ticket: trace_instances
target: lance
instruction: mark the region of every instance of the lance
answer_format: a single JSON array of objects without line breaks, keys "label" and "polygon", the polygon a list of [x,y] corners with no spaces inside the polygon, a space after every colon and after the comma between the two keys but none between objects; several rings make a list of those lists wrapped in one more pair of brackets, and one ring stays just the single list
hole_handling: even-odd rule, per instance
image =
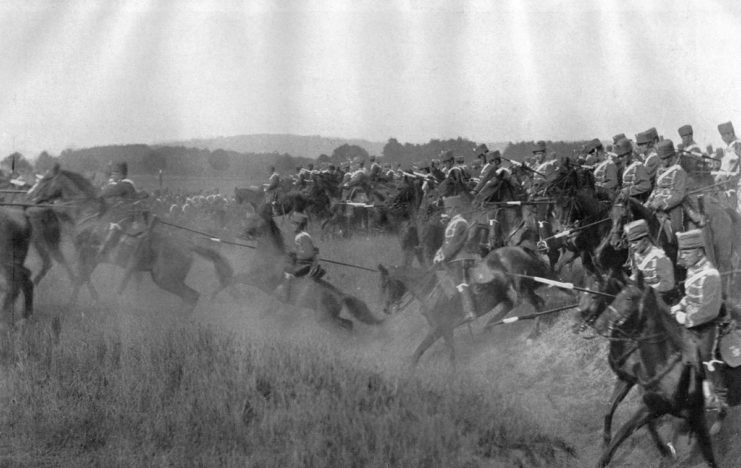
[{"label": "lance", "polygon": [[714,188],[717,187],[729,184],[729,183],[733,183],[735,177],[734,177],[727,180],[710,185],[702,187],[689,191],[686,192],[686,195],[689,195],[706,191]]},{"label": "lance", "polygon": [[519,161],[517,161],[507,158],[503,156],[499,156],[502,157],[500,158],[507,161],[514,165],[521,167],[521,168],[532,172],[541,176],[546,177],[546,175],[534,169]]},{"label": "lance", "polygon": [[536,276],[514,273],[506,273],[513,276],[526,279],[530,279],[540,283],[548,285],[550,287],[555,287],[563,289],[579,291],[613,298],[616,297],[615,295],[576,286],[572,283],[562,282]]},{"label": "lance", "polygon": [[550,314],[578,307],[578,304],[569,304],[567,305],[548,310],[535,313],[512,317],[504,319],[486,326],[486,328],[490,328],[498,325],[514,323],[518,321],[532,319],[537,318],[541,316]]},{"label": "lance", "polygon": [[487,202],[483,205],[497,205],[514,206],[531,205],[550,204],[555,203],[555,200],[534,200],[530,201],[509,201],[491,202]]}]

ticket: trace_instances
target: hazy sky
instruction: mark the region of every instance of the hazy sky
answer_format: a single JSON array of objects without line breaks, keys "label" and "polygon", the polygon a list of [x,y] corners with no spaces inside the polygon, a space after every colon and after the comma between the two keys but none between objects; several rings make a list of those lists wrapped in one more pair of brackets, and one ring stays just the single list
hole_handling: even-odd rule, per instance
[{"label": "hazy sky", "polygon": [[715,125],[732,119],[741,130],[741,1],[619,0],[582,1],[442,1],[426,0],[370,1],[91,1],[0,0],[0,157],[16,149],[32,155],[44,148],[56,153],[65,148],[255,133],[286,133],[421,142],[434,138],[467,137],[478,141],[609,138],[616,133],[634,134],[652,126],[677,141],[676,128],[691,122],[700,143],[721,143]]}]

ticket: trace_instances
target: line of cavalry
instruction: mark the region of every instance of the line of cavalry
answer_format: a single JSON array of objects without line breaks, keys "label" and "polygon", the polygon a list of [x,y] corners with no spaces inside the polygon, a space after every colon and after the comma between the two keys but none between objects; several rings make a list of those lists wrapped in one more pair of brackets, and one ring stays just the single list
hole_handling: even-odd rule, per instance
[{"label": "line of cavalry", "polygon": [[[247,271],[236,273],[214,241],[229,242],[176,223],[149,208],[127,177],[125,164],[114,165],[109,182],[100,189],[80,174],[55,166],[29,189],[24,202],[0,208],[0,263],[7,287],[2,307],[8,332],[32,316],[33,291],[55,261],[63,265],[73,286],[70,303],[74,305],[83,286],[95,300],[99,299],[91,275],[99,263],[117,264],[124,271],[117,291],[122,294],[132,276],[147,271],[157,286],[180,297],[187,311],[194,309],[200,294],[184,283],[196,254],[214,263],[220,292],[241,284],[259,288],[281,301],[314,310],[341,329],[352,328],[353,319],[375,326],[416,300],[431,329],[413,353],[414,363],[441,337],[455,360],[454,329],[489,314],[485,329],[513,320],[504,317],[520,303],[529,303],[537,312],[520,318],[535,318],[531,340],[557,309],[577,308],[576,334],[588,329],[609,341],[608,363],[618,378],[604,418],[604,453],[596,465],[606,466],[620,444],[637,429],[646,425],[662,456],[675,455],[672,443],[665,443],[657,431],[659,417],[668,414],[685,420],[709,466],[716,466],[711,439],[730,407],[741,403],[741,331],[736,331],[736,312],[730,301],[739,254],[741,219],[736,201],[741,145],[730,122],[718,126],[727,147],[718,159],[702,152],[693,140],[691,126],[680,127],[681,145],[660,138],[655,128],[637,134],[635,144],[621,133],[607,149],[595,138],[579,154],[561,158],[548,154],[545,142],[536,143],[531,164],[511,161],[481,145],[475,150],[483,168],[477,177],[448,151],[440,163],[419,170],[387,171],[373,160],[368,171],[361,165],[353,172],[303,170],[292,180],[283,181],[272,171],[265,187],[238,189],[234,193],[240,205],[241,239],[253,242],[254,255]],[[391,267],[377,265],[382,316],[373,313],[365,302],[330,283],[307,227],[310,221],[344,235],[355,229],[382,228],[399,235],[403,264]],[[615,409],[636,384],[642,389],[642,404],[613,438],[610,426]],[[545,285],[563,288],[566,297],[582,291],[576,304],[548,311],[536,290]],[[559,281],[562,270],[578,257],[587,275],[583,287]],[[43,262],[34,279],[24,262],[32,244]],[[76,258],[71,267],[61,250],[63,233],[70,233]],[[290,249],[276,220],[290,220],[295,232],[294,249]],[[22,291],[25,300],[21,320],[15,322],[15,304]]]}]

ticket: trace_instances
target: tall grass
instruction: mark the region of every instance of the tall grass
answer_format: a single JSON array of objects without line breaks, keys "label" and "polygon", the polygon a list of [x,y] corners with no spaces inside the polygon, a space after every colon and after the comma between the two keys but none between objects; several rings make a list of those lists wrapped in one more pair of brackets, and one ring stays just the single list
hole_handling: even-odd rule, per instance
[{"label": "tall grass", "polygon": [[485,465],[568,466],[574,452],[560,438],[544,435],[536,423],[524,417],[518,409],[500,404],[473,382],[454,374],[444,379],[421,376],[395,376],[377,372],[320,345],[267,341],[245,343],[232,336],[197,325],[146,334],[127,342],[102,330],[63,331],[59,337],[50,325],[37,323],[16,334],[3,336],[0,357],[3,378],[0,393],[0,466],[196,466],[480,466]]}]

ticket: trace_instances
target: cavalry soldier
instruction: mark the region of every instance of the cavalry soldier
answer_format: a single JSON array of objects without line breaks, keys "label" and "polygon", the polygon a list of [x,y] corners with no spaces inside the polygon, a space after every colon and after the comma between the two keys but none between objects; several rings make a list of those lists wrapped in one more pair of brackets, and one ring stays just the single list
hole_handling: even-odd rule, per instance
[{"label": "cavalry soldier", "polygon": [[696,347],[701,361],[706,366],[712,387],[705,381],[703,387],[710,407],[725,411],[727,407],[726,388],[721,369],[711,364],[715,359],[715,347],[719,322],[725,318],[720,316],[722,301],[722,284],[719,272],[705,255],[705,239],[701,230],[695,229],[677,234],[678,246],[678,264],[688,269],[685,283],[685,294],[679,303],[671,308],[677,322],[685,326],[689,333],[690,338]]},{"label": "cavalry soldier", "polygon": [[651,189],[651,183],[646,169],[642,162],[634,157],[633,148],[631,142],[627,139],[623,137],[615,146],[618,164],[618,169],[623,168],[622,177],[622,185],[621,192],[629,197],[633,197],[643,202],[645,202],[649,196]]},{"label": "cavalry soldier", "polygon": [[632,271],[631,279],[636,280],[639,270],[643,275],[646,284],[656,290],[667,304],[671,305],[676,302],[677,289],[675,284],[674,267],[671,261],[662,248],[655,245],[650,238],[648,224],[643,219],[627,223],[624,227],[624,231],[630,246]]},{"label": "cavalry soldier", "polygon": [[486,190],[496,185],[496,182],[503,179],[508,180],[511,174],[509,170],[501,166],[502,162],[500,150],[495,150],[492,154],[491,161],[486,164],[482,170],[479,181],[471,193],[475,196],[481,195],[482,200],[488,198],[491,194]]},{"label": "cavalry soldier", "polygon": [[443,244],[438,250],[433,260],[435,264],[444,263],[448,271],[454,276],[457,283],[456,287],[461,297],[465,321],[470,321],[476,318],[473,299],[469,284],[470,276],[469,271],[480,258],[479,254],[470,252],[469,233],[469,224],[463,215],[463,211],[468,207],[461,195],[443,198],[446,214],[450,219],[445,229],[445,238]]},{"label": "cavalry soldier", "polygon": [[382,166],[376,161],[376,157],[372,154],[369,158],[370,164],[370,168],[369,172],[370,180],[373,183],[386,180]]},{"label": "cavalry soldier", "polygon": [[535,168],[535,172],[531,188],[533,196],[537,194],[559,169],[559,163],[554,154],[546,157],[546,143],[542,140],[537,142],[533,150],[533,155]]},{"label": "cavalry soldier", "polygon": [[625,134],[624,133],[620,133],[613,136],[613,145],[617,145],[617,144],[620,140],[625,139],[627,138]]},{"label": "cavalry soldier", "polygon": [[660,165],[660,160],[657,154],[656,146],[659,142],[658,131],[653,127],[636,135],[636,142],[639,148],[639,152],[643,158],[643,163],[647,171],[652,184],[654,183],[657,171]]},{"label": "cavalry soldier", "polygon": [[655,188],[646,202],[645,206],[657,212],[657,216],[660,220],[668,216],[673,234],[684,230],[683,216],[684,212],[682,205],[686,192],[687,175],[683,168],[676,162],[676,154],[672,140],[662,140],[658,145],[658,156],[662,162],[662,166],[658,171]]},{"label": "cavalry soldier", "polygon": [[[728,182],[723,198],[727,206],[736,209],[739,214],[741,214],[741,182],[739,179],[740,170],[741,146],[741,141],[736,138],[734,128],[731,122],[726,122],[717,126],[722,139],[726,144],[721,161],[720,170],[714,174],[716,183]],[[738,185],[734,188],[732,184],[736,178]]]},{"label": "cavalry soldier", "polygon": [[294,239],[294,251],[289,252],[286,266],[284,269],[284,281],[275,289],[274,294],[284,302],[288,302],[290,299],[291,288],[293,280],[298,277],[303,277],[311,273],[311,277],[319,279],[324,276],[325,272],[318,263],[318,258],[319,250],[314,244],[310,235],[306,230],[308,222],[308,217],[305,213],[295,212],[291,216],[290,220],[294,227],[295,238]]},{"label": "cavalry soldier", "polygon": [[266,203],[270,204],[275,214],[277,211],[277,202],[280,180],[280,176],[276,171],[274,166],[270,166],[268,171],[269,173],[268,183],[263,184],[265,196]]},{"label": "cavalry soldier", "polygon": [[108,199],[118,198],[122,201],[132,201],[137,199],[137,191],[133,181],[127,178],[128,168],[126,162],[121,162],[116,164],[112,165],[109,179],[102,189],[101,196]]},{"label": "cavalry soldier", "polygon": [[597,195],[601,198],[606,199],[611,201],[615,198],[617,189],[619,184],[617,167],[614,161],[603,151],[603,147],[600,140],[594,138],[590,143],[587,149],[589,154],[594,154],[597,164],[594,169],[595,186],[597,190]]},{"label": "cavalry soldier", "polygon": [[681,126],[678,130],[678,133],[682,140],[683,151],[702,157],[703,152],[699,145],[694,141],[693,134],[693,128],[690,124]]},{"label": "cavalry soldier", "polygon": [[456,167],[460,168],[462,180],[467,183],[471,178],[471,170],[465,162],[465,158],[463,156],[459,156],[456,160]]}]

